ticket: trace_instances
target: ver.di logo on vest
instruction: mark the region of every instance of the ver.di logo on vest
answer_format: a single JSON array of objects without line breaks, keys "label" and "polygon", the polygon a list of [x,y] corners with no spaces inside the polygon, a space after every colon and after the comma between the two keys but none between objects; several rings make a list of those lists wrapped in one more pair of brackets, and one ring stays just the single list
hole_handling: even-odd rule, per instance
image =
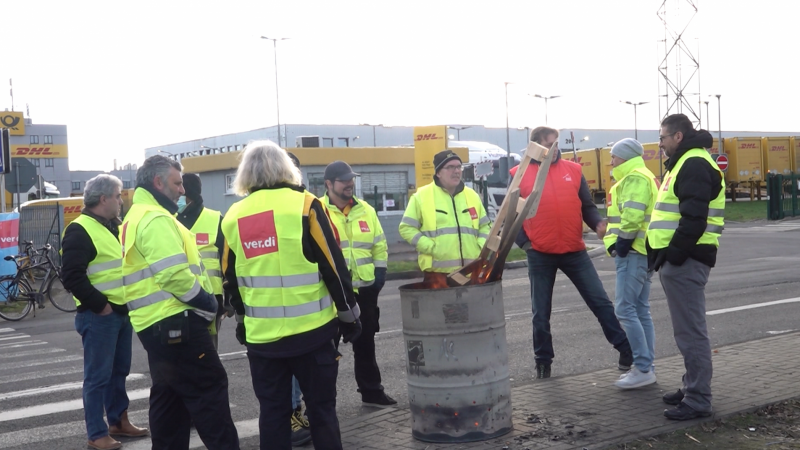
[{"label": "ver.di logo on vest", "polygon": [[238,219],[239,236],[244,254],[247,259],[253,258],[278,251],[277,236],[274,220],[274,212],[271,210]]},{"label": "ver.di logo on vest", "polygon": [[209,234],[207,233],[197,233],[196,236],[196,244],[199,245],[208,245],[209,243]]}]

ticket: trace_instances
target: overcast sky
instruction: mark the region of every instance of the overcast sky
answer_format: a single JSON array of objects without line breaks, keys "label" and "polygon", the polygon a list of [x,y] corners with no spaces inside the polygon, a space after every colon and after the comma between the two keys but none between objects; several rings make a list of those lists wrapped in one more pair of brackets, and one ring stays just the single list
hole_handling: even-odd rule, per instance
[{"label": "overcast sky", "polygon": [[[633,128],[633,109],[619,100],[650,101],[639,108],[639,128],[658,127],[658,65],[663,56],[664,27],[656,14],[663,0],[459,1],[317,1],[285,0],[253,1],[139,1],[133,2],[0,0],[4,49],[0,57],[0,87],[14,78],[14,109],[24,111],[26,102],[35,123],[68,124],[71,169],[111,169],[112,161],[140,163],[146,147],[275,125],[275,86],[272,43],[259,36],[292,38],[277,44],[282,123],[329,124],[380,123],[390,125],[477,124],[505,126],[504,82],[508,82],[510,126],[539,126],[544,120],[544,102],[527,94],[562,95],[549,102],[549,125],[561,128]],[[722,94],[722,123],[725,130],[782,131],[800,134],[798,36],[796,25],[800,3],[783,0],[740,1],[696,0],[699,12],[687,30],[691,52],[700,58],[703,101],[710,94]],[[670,15],[689,10],[688,0],[667,0]],[[7,89],[0,89],[0,109],[12,107]],[[711,98],[711,129],[717,129],[717,99]],[[672,26],[680,29],[686,18],[677,18]],[[686,92],[696,93],[696,82]],[[684,66],[684,78],[692,71]]]}]

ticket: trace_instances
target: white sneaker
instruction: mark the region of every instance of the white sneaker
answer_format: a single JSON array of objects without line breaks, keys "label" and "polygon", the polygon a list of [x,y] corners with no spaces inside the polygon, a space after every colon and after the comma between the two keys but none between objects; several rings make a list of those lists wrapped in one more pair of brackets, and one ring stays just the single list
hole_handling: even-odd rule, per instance
[{"label": "white sneaker", "polygon": [[616,386],[622,389],[632,389],[642,387],[656,382],[656,377],[652,370],[651,372],[644,373],[634,366],[624,377],[615,382],[615,386]]}]

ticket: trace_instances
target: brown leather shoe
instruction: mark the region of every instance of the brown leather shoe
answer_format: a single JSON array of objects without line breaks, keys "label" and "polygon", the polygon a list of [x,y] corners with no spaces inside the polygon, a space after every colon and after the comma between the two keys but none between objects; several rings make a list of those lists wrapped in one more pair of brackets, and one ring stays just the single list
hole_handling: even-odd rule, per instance
[{"label": "brown leather shoe", "polygon": [[122,443],[118,441],[107,435],[94,441],[90,440],[87,444],[88,448],[99,450],[114,450],[122,448]]},{"label": "brown leather shoe", "polygon": [[136,437],[141,437],[148,436],[149,432],[147,428],[141,428],[137,427],[130,422],[128,418],[127,411],[122,413],[121,419],[119,424],[109,426],[109,434],[113,436]]}]

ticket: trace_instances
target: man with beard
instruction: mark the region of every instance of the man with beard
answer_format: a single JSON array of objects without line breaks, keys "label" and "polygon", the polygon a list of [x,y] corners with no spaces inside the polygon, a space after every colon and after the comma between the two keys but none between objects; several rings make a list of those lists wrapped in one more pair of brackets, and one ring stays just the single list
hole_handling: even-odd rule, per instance
[{"label": "man with beard", "polygon": [[711,386],[712,370],[711,347],[707,329],[704,291],[711,268],[715,265],[719,240],[724,224],[725,192],[723,175],[706,149],[712,147],[713,137],[705,130],[695,130],[687,116],[679,113],[667,117],[661,124],[659,147],[669,159],[665,163],[666,170],[647,232],[647,245],[649,268],[659,272],[661,283],[666,295],[677,346],[684,358],[685,372],[681,389],[663,396],[663,402],[677,407],[663,412],[666,418],[673,420],[688,420],[711,415]]},{"label": "man with beard", "polygon": [[326,193],[321,200],[328,210],[330,218],[340,235],[340,246],[348,265],[357,302],[361,310],[362,333],[360,338],[353,343],[355,377],[363,403],[372,406],[387,407],[398,403],[385,393],[381,381],[381,376],[376,359],[374,335],[379,329],[380,308],[378,306],[378,297],[386,279],[388,253],[386,239],[376,212],[370,205],[354,196],[355,178],[358,174],[353,171],[350,165],[343,161],[334,161],[327,166],[324,174]]}]

